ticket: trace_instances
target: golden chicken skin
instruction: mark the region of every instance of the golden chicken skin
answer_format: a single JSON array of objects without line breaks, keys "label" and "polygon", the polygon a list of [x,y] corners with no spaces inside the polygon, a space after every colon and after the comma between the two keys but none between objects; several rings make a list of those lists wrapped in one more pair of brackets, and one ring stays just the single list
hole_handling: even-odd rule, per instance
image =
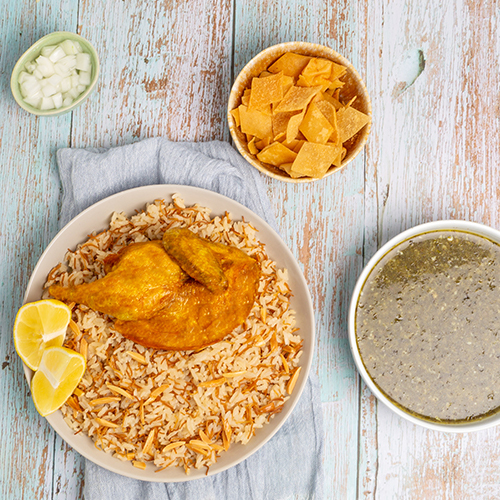
[{"label": "golden chicken skin", "polygon": [[48,289],[55,298],[78,302],[115,317],[115,329],[125,337],[145,346],[158,349],[185,350],[199,349],[221,340],[246,320],[253,306],[257,292],[260,275],[260,268],[256,260],[235,247],[211,242],[199,237],[185,228],[176,228],[164,232],[163,241],[131,244],[110,258],[111,270],[105,277],[89,284],[66,287],[55,285]]},{"label": "golden chicken skin", "polygon": [[92,282],[66,287],[54,285],[49,288],[49,292],[54,298],[65,301],[71,301],[83,304],[93,309],[123,320],[136,320],[149,318],[159,312],[189,277],[168,255],[165,251],[162,242],[158,240],[131,244],[106,259],[105,264],[112,269],[102,278]]},{"label": "golden chicken skin", "polygon": [[216,245],[205,240],[199,237],[189,230],[185,228],[174,228],[165,232],[163,238],[163,245],[167,253],[187,274],[210,290],[210,291],[216,293],[222,292],[228,288],[228,280],[214,253]]}]

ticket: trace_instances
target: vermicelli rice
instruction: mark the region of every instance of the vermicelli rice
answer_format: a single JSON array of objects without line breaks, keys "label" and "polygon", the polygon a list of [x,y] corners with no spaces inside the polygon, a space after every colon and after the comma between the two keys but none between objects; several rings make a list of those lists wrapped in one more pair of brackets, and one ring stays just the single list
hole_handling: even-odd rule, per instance
[{"label": "vermicelli rice", "polygon": [[150,461],[160,470],[172,466],[184,467],[188,474],[191,467],[209,467],[233,443],[247,443],[259,428],[283,408],[299,374],[302,341],[295,331],[294,313],[290,308],[291,292],[287,283],[287,271],[278,269],[275,262],[269,259],[255,229],[246,221],[233,221],[228,213],[221,217],[210,218],[210,209],[196,205],[187,208],[179,196],[174,195],[170,205],[159,199],[129,218],[122,213],[112,213],[109,229],[89,236],[88,240],[66,255],[65,261],[50,271],[45,287],[58,283],[65,285],[92,281],[104,276],[104,258],[131,243],[161,238],[167,228],[183,226],[212,241],[234,245],[259,261],[262,273],[255,305],[245,323],[222,341],[198,351],[165,351],[146,348],[127,339],[113,329],[113,318],[82,305],[73,305],[73,320],[64,345],[83,353],[87,360],[87,370],[76,391],[62,408],[64,420],[74,431],[86,433],[99,448],[141,469]]}]

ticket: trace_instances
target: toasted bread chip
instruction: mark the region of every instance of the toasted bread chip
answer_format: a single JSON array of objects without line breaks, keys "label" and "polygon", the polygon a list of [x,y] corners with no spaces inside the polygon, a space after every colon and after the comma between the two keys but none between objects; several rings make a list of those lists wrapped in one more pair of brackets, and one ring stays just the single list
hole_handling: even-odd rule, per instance
[{"label": "toasted bread chip", "polygon": [[328,88],[331,90],[335,90],[339,89],[343,87],[345,83],[340,80],[335,80],[331,82]]},{"label": "toasted bread chip", "polygon": [[275,112],[272,117],[272,128],[275,141],[278,135],[282,133],[286,133],[289,120],[295,115],[299,114],[299,111],[291,111],[287,112]]},{"label": "toasted bread chip", "polygon": [[288,91],[282,100],[274,110],[275,113],[282,112],[299,111],[303,110],[317,93],[321,91],[321,87],[306,87],[292,86]]},{"label": "toasted bread chip", "polygon": [[286,134],[285,136],[279,139],[281,143],[289,149],[293,151],[294,151],[294,149],[301,141],[295,139],[289,142],[286,141]]},{"label": "toasted bread chip", "polygon": [[345,66],[332,62],[332,68],[331,73],[329,79],[332,81],[338,80],[341,77],[346,73],[347,69]]},{"label": "toasted bread chip", "polygon": [[330,87],[331,83],[330,81],[322,77],[307,77],[300,75],[297,81],[297,86],[308,87],[314,87],[319,86],[322,93]]},{"label": "toasted bread chip", "polygon": [[294,78],[290,76],[286,75],[283,75],[282,77],[283,95],[285,95],[288,91],[294,84]]},{"label": "toasted bread chip", "polygon": [[313,99],[318,101],[321,100],[325,100],[329,102],[334,106],[335,110],[337,110],[344,106],[341,103],[327,91],[326,91],[319,94]]},{"label": "toasted bread chip", "polygon": [[250,134],[260,139],[272,136],[272,117],[257,110],[249,111],[247,107],[243,105],[239,105],[239,111],[241,127],[241,131],[246,134]]},{"label": "toasted bread chip", "polygon": [[279,142],[274,142],[262,150],[257,156],[260,161],[276,166],[286,163],[293,162],[297,156],[297,153],[296,153]]},{"label": "toasted bread chip", "polygon": [[283,98],[283,89],[282,78],[283,74],[281,72],[274,75],[258,78],[253,78],[252,81],[248,110],[258,110],[265,113],[270,113],[270,105],[275,102],[280,102]]},{"label": "toasted bread chip", "polygon": [[237,127],[240,127],[240,123],[239,108],[236,108],[230,111],[230,112],[233,117],[234,120]]},{"label": "toasted bread chip", "polygon": [[255,145],[255,137],[253,137],[248,143],[248,149],[251,154],[256,155],[259,151]]},{"label": "toasted bread chip", "polygon": [[307,142],[303,139],[298,139],[300,140],[296,140],[296,144],[293,148],[293,151],[297,153],[299,152],[303,145],[303,144]]},{"label": "toasted bread chip", "polygon": [[326,144],[326,143],[335,129],[333,127],[328,120],[320,110],[315,103],[311,103],[308,108],[303,120],[300,125],[299,129],[304,135],[308,141],[321,144]]},{"label": "toasted bread chip", "polygon": [[241,103],[246,106],[248,107],[250,95],[250,89],[246,89],[243,94],[241,99]]},{"label": "toasted bread chip", "polygon": [[256,147],[260,150],[269,145],[271,141],[271,137],[267,137],[265,138],[255,142]]},{"label": "toasted bread chip", "polygon": [[305,109],[300,113],[291,117],[287,124],[286,139],[287,142],[290,142],[298,137],[299,132],[299,128],[301,124],[305,114],[306,110]]},{"label": "toasted bread chip", "polygon": [[311,59],[300,75],[297,82],[297,86],[306,86],[308,87],[321,86],[323,92],[330,87],[332,83],[329,79],[332,69],[333,62],[322,58],[311,58]]},{"label": "toasted bread chip", "polygon": [[340,142],[343,143],[347,141],[362,129],[370,121],[370,117],[352,107],[348,106],[338,110],[337,115],[337,121],[340,137]]},{"label": "toasted bread chip", "polygon": [[318,77],[329,78],[331,74],[333,65],[332,61],[322,58],[311,58],[307,65],[302,72],[303,77]]},{"label": "toasted bread chip", "polygon": [[333,104],[326,100],[321,100],[314,103],[317,107],[329,122],[333,129],[328,141],[338,144],[340,141],[338,130],[337,119],[337,114],[335,108]]},{"label": "toasted bread chip", "polygon": [[334,145],[318,144],[309,142],[305,142],[299,152],[293,163],[291,170],[296,174],[300,174],[316,178],[322,178],[337,158],[341,147]]},{"label": "toasted bread chip", "polygon": [[279,166],[279,168],[286,172],[290,177],[295,178],[305,177],[305,175],[303,174],[292,171],[292,167],[293,163],[284,163]]},{"label": "toasted bread chip", "polygon": [[282,56],[268,68],[268,71],[275,73],[283,72],[284,75],[294,77],[296,79],[306,66],[311,58],[309,56],[305,56],[290,52],[288,52]]},{"label": "toasted bread chip", "polygon": [[[333,164],[335,167],[340,167],[343,159],[344,159],[345,156],[347,151],[346,148],[341,147],[338,155],[334,161]],[[331,143],[326,143],[329,144]]]}]

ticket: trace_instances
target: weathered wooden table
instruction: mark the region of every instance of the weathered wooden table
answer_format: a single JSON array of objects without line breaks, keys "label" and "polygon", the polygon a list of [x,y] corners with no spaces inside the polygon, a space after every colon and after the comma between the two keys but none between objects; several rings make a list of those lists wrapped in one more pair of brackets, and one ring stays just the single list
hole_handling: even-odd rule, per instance
[{"label": "weathered wooden table", "polygon": [[[314,370],[320,376],[325,428],[325,489],[327,499],[491,499],[500,497],[500,429],[462,435],[428,431],[402,420],[377,402],[361,382],[349,352],[346,323],[350,294],[364,264],[380,245],[402,230],[423,222],[446,218],[474,220],[500,229],[500,76],[500,4],[492,0],[419,1],[249,0],[44,0],[0,0],[0,159],[1,196],[0,214],[1,324],[0,499],[73,499],[82,497],[83,459],[62,442],[34,409],[11,338],[11,328],[31,272],[44,247],[56,233],[61,192],[55,159],[58,147],[116,146],[158,135],[181,141],[229,140],[225,106],[233,79],[243,65],[263,48],[283,41],[302,40],[325,44],[346,56],[360,71],[372,96],[374,122],[366,151],[342,171],[320,182],[296,185],[265,179],[284,240],[301,263],[315,302],[318,337]],[[10,73],[18,57],[39,37],[56,30],[76,31],[92,41],[101,56],[102,71],[96,93],[76,112],[47,120],[31,116],[16,105],[9,90]]]}]

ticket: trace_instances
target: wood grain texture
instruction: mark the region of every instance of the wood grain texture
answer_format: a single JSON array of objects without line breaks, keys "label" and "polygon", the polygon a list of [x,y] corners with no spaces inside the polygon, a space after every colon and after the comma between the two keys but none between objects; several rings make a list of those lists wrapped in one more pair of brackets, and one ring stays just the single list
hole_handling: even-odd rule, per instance
[{"label": "wood grain texture", "polygon": [[[158,1],[145,3],[141,0],[103,2],[99,0],[81,0],[79,32],[94,43],[101,60],[101,74],[96,94],[80,109],[74,113],[72,138],[74,146],[110,146],[126,144],[148,137],[161,136],[180,141],[202,141],[227,138],[226,109],[231,71],[231,2],[218,0]],[[110,20],[114,29],[108,29]]]},{"label": "wood grain texture", "polygon": [[[494,429],[464,436],[428,431],[402,420],[378,403],[356,374],[347,339],[347,314],[351,292],[364,264],[381,245],[404,229],[423,222],[447,218],[472,220],[500,228],[500,141],[500,87],[497,68],[500,57],[500,7],[496,1],[449,0],[444,2],[296,0],[149,0],[49,0],[31,1],[0,0],[3,15],[0,19],[0,166],[0,237],[1,318],[0,355],[3,364],[0,389],[6,396],[1,403],[0,499],[82,499],[84,460],[64,444],[35,412],[11,338],[11,328],[31,271],[42,251],[57,230],[60,188],[54,154],[59,147],[113,146],[130,143],[147,137],[164,136],[174,140],[227,140],[226,103],[234,77],[250,58],[266,47],[285,41],[300,40],[325,44],[347,57],[359,70],[372,97],[374,124],[365,152],[341,172],[317,183],[295,185],[264,179],[283,238],[301,264],[312,293],[316,313],[317,345],[314,370],[320,379],[324,418],[326,499],[491,499],[500,498],[500,430]],[[74,113],[51,119],[34,118],[16,106],[8,88],[10,73],[20,53],[44,34],[61,29],[79,32],[93,43],[101,57],[101,76],[95,93]]]}]

